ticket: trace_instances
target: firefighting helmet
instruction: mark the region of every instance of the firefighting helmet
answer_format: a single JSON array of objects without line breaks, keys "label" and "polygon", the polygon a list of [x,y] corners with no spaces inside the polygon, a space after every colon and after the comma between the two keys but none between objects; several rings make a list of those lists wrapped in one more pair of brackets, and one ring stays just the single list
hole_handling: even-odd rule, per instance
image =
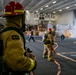
[{"label": "firefighting helmet", "polygon": [[5,6],[3,14],[4,17],[9,16],[21,15],[25,13],[23,12],[25,12],[23,7],[20,3],[13,1],[10,2]]},{"label": "firefighting helmet", "polygon": [[51,32],[53,30],[50,28],[47,30]]}]

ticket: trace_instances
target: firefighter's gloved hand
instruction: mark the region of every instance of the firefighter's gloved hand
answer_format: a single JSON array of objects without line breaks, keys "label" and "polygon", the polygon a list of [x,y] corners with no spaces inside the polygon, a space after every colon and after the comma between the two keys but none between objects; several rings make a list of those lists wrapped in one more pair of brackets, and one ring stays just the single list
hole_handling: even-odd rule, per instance
[{"label": "firefighter's gloved hand", "polygon": [[35,65],[33,69],[31,70],[34,71],[36,69],[37,65],[37,61],[35,59]]},{"label": "firefighter's gloved hand", "polygon": [[[28,71],[34,71],[36,69],[37,65],[37,62],[35,58],[35,60],[31,58],[30,58],[32,61],[31,65],[32,69]],[[32,66],[33,66],[33,67],[32,68]]]},{"label": "firefighter's gloved hand", "polygon": [[32,59],[33,61],[34,59],[35,64],[34,68],[31,70],[34,71],[36,69],[37,65],[36,56],[31,53],[27,52],[26,55],[27,57]]},{"label": "firefighter's gloved hand", "polygon": [[34,60],[35,61],[35,65],[33,69],[31,70],[34,71],[36,69],[37,65],[36,56],[31,53],[30,54],[29,52],[28,57]]},{"label": "firefighter's gloved hand", "polygon": [[26,52],[28,53],[26,53],[27,57],[28,57],[34,60],[36,60],[36,56],[31,53]]}]

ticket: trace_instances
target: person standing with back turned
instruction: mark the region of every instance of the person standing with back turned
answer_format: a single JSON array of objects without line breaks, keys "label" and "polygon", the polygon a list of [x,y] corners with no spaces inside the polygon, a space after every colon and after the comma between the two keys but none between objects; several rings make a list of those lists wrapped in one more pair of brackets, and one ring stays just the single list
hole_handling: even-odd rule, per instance
[{"label": "person standing with back turned", "polygon": [[29,43],[32,38],[33,42],[35,42],[34,36],[34,33],[33,28],[30,33],[29,40],[28,39]]},{"label": "person standing with back turned", "polygon": [[[26,54],[26,50],[24,49],[25,47],[25,42],[23,38],[19,33],[14,30],[8,30],[10,31],[3,32],[1,35],[1,40],[3,40],[3,59],[5,63],[6,66],[13,71],[12,75],[24,75],[23,71],[24,72],[27,72],[25,71],[29,72],[35,69],[36,67],[36,59],[32,58],[30,58],[24,55],[25,52]],[[20,31],[22,31],[21,29],[23,28],[25,21],[25,12],[23,6],[19,3],[15,1],[11,1],[5,6],[3,15],[2,15],[6,20],[5,26],[6,28],[11,27],[12,27],[18,30],[23,34],[24,33]]]}]

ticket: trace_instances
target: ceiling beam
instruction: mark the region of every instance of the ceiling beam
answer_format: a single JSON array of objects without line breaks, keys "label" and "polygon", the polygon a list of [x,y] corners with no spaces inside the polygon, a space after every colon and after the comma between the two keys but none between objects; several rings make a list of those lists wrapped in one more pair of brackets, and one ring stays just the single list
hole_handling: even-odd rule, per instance
[{"label": "ceiling beam", "polygon": [[37,7],[42,3],[47,0],[43,0],[41,1],[35,5],[35,6],[30,9],[30,11],[35,9]]},{"label": "ceiling beam", "polygon": [[28,8],[29,6],[35,2],[35,0],[31,0],[27,6],[23,8],[29,9]]},{"label": "ceiling beam", "polygon": [[53,1],[53,0],[50,1],[42,6],[35,10],[30,10],[31,13],[32,11],[35,12],[36,10],[40,10],[40,8],[42,8],[46,6],[47,5],[51,4]]},{"label": "ceiling beam", "polygon": [[74,1],[70,2],[72,1],[66,3],[65,5],[65,2],[62,6],[61,3],[59,7],[59,5],[55,8],[47,11],[47,13],[50,12],[56,11],[60,9],[66,9],[64,8],[72,5],[76,3],[76,0]]},{"label": "ceiling beam", "polygon": [[63,13],[75,10],[76,8],[76,7],[73,7],[73,8],[60,12],[57,13]]},{"label": "ceiling beam", "polygon": [[21,3],[25,1],[23,0],[21,0],[20,3],[23,4]]},{"label": "ceiling beam", "polygon": [[53,9],[57,8],[58,6],[61,7],[63,3],[64,6],[64,2],[65,3],[69,2],[65,0],[66,1],[63,0],[59,2],[55,4],[54,4],[46,9],[40,12],[46,12],[44,11],[48,12],[52,10]]}]

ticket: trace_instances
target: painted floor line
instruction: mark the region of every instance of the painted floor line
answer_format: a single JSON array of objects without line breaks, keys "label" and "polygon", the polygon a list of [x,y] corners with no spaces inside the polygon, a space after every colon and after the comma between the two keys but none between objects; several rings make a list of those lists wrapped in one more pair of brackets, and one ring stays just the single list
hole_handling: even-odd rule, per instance
[{"label": "painted floor line", "polygon": [[59,53],[56,54],[58,55],[69,60],[73,62],[76,62],[76,60],[73,59],[63,55]]},{"label": "painted floor line", "polygon": [[76,52],[62,52],[59,54],[75,54]]}]

